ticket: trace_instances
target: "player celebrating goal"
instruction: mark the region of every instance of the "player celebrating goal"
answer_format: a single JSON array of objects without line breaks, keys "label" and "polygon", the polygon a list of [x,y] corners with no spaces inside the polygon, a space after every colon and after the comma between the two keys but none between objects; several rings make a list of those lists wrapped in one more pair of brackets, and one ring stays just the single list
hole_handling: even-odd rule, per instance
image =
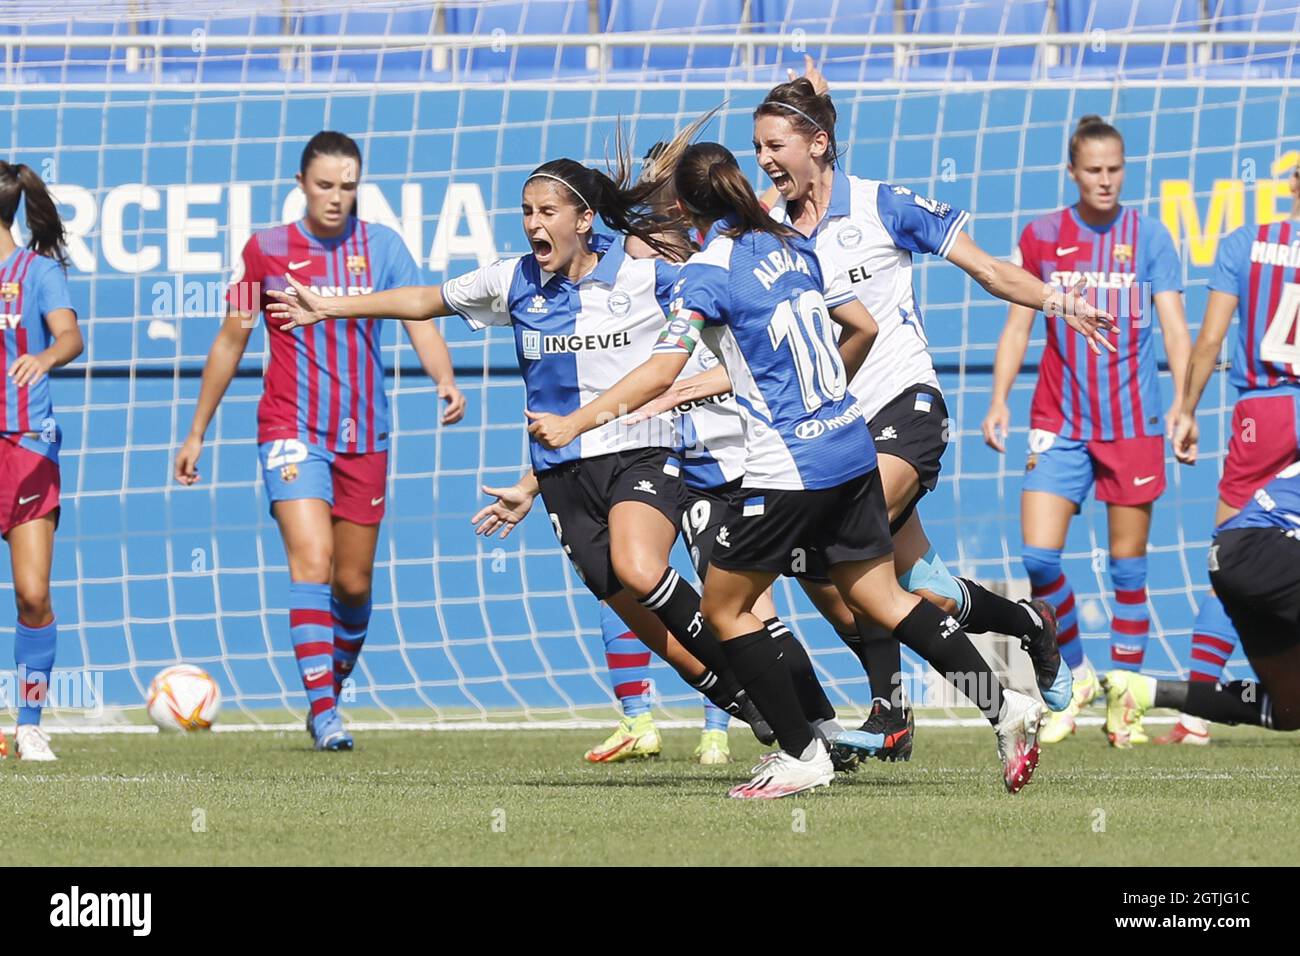
[{"label": "player celebrating goal", "polygon": [[[354,744],[336,709],[341,688],[356,664],[369,627],[374,555],[384,509],[390,429],[379,328],[374,322],[351,322],[289,333],[268,322],[270,361],[258,410],[258,437],[263,479],[289,562],[289,631],[309,705],[307,727],[317,750],[351,750]],[[175,479],[190,487],[200,479],[197,467],[206,430],[247,346],[255,315],[266,308],[268,291],[286,288],[286,276],[295,276],[322,294],[338,298],[419,282],[419,270],[396,231],[358,219],[353,213],[362,161],[358,145],[343,133],[324,131],[315,135],[304,148],[297,180],[307,200],[304,220],[255,233],[246,246],[229,293],[226,317],[208,356],[191,429],[175,461]],[[450,425],[463,417],[464,399],[456,386],[447,345],[431,323],[408,323],[405,328],[420,361],[446,403],[441,422]]]},{"label": "player celebrating goal", "polygon": [[[51,761],[56,759],[40,723],[56,652],[57,630],[49,592],[54,536],[60,513],[60,474],[58,461],[61,433],[54,418],[47,373],[79,357],[84,347],[66,280],[65,231],[54,202],[41,178],[29,166],[0,161],[0,314],[4,319],[3,337],[6,378],[0,397],[0,477],[0,532],[9,545],[18,616],[14,645],[19,691],[16,750],[22,760]],[[25,205],[29,242],[26,248],[16,246],[11,232],[21,200]],[[7,744],[0,732],[0,757],[7,755]]]},{"label": "player celebrating goal", "polygon": [[[294,296],[273,289],[271,311],[280,315],[286,330],[346,316],[421,319],[458,313],[477,330],[490,325],[512,326],[530,416],[578,408],[584,397],[598,394],[650,354],[678,268],[658,259],[635,259],[624,254],[623,236],[637,235],[657,251],[670,252],[658,236],[661,226],[641,211],[657,187],[652,183],[629,185],[629,163],[620,149],[621,168],[614,179],[566,158],[542,164],[525,180],[522,199],[525,232],[532,252],[470,272],[447,284],[330,298],[319,296],[290,276]],[[629,428],[614,422],[572,449],[555,452],[534,441],[529,445],[532,470],[511,488],[484,490],[498,498],[472,518],[480,534],[509,533],[541,494],[560,543],[589,590],[612,607],[645,644],[670,663],[694,687],[725,710],[748,721],[761,739],[770,740],[770,731],[731,674],[716,638],[700,623],[698,594],[667,562],[681,516],[683,495],[671,421],[655,418]],[[621,234],[617,239],[592,232],[596,215]]]},{"label": "player celebrating goal", "polygon": [[[1165,226],[1119,203],[1124,177],[1124,144],[1120,132],[1096,116],[1084,116],[1070,139],[1068,172],[1080,191],[1077,204],[1032,221],[1023,231],[1018,248],[1025,269],[1053,285],[1068,288],[1085,282],[1117,317],[1116,350],[1102,355],[1083,351],[1055,317],[1047,316],[1047,342],[1032,403],[1027,470],[1021,497],[1023,558],[1035,596],[1051,602],[1058,616],[1061,653],[1075,673],[1074,697],[1068,709],[1053,717],[1043,732],[1044,743],[1058,742],[1073,733],[1077,714],[1100,690],[1079,638],[1074,595],[1060,563],[1069,525],[1095,481],[1097,498],[1107,504],[1110,553],[1109,569],[1116,600],[1109,641],[1112,667],[1140,671],[1148,638],[1147,548],[1153,503],[1165,489],[1164,444],[1181,404],[1190,345],[1181,296],[1181,263]],[[1035,313],[1013,305],[997,348],[991,405],[983,426],[985,442],[1002,453],[1010,419],[1007,398],[1024,357]],[[1174,400],[1162,422],[1148,295],[1154,298],[1174,383]],[[1117,748],[1147,741],[1139,723],[1109,737]]]},{"label": "player celebrating goal", "polygon": [[[778,645],[753,608],[798,549],[818,556],[850,609],[877,620],[969,692],[996,729],[1005,785],[1013,793],[1027,783],[1037,761],[1036,731],[1045,711],[1039,703],[1003,688],[954,619],[897,586],[882,487],[870,434],[847,387],[848,373],[856,372],[876,334],[876,324],[845,282],[823,295],[823,273],[813,248],[798,233],[767,216],[729,150],[714,142],[686,148],[673,177],[681,206],[706,238],[703,250],[688,261],[675,288],[672,315],[652,358],[598,398],[567,414],[539,417],[529,430],[544,447],[562,449],[605,422],[662,394],[681,372],[701,336],[727,369],[741,410],[746,452],[744,483],[717,535],[704,590],[704,617],[720,636],[735,672],[776,731],[782,749],[758,767],[754,779],[729,794],[742,799],[781,797],[831,783],[831,756],[806,719]],[[847,330],[836,346],[831,316]]]},{"label": "player celebrating goal", "polygon": [[[1300,458],[1300,346],[1296,342],[1296,328],[1300,318],[1300,266],[1293,243],[1300,237],[1300,162],[1288,178],[1293,205],[1286,221],[1238,228],[1220,243],[1210,281],[1205,315],[1189,364],[1182,408],[1175,427],[1174,452],[1180,463],[1195,464],[1199,435],[1195,412],[1214,368],[1235,312],[1240,318],[1233,347],[1230,380],[1238,393],[1214,521],[1216,528],[1241,511],[1254,493],[1275,473]],[[1211,592],[1202,604],[1193,627],[1191,681],[1217,683],[1239,638],[1219,598]],[[1185,713],[1170,734],[1156,742],[1202,744],[1210,741],[1207,721]]]}]

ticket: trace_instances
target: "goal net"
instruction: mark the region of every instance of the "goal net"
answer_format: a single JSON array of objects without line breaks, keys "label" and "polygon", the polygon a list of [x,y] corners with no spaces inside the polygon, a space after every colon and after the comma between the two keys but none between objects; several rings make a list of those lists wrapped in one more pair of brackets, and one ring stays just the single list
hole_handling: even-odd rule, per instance
[{"label": "goal net", "polygon": [[[0,20],[6,54],[0,132],[7,160],[33,165],[55,189],[71,238],[70,282],[87,341],[84,357],[55,375],[53,396],[63,436],[63,512],[54,555],[53,602],[61,633],[57,669],[94,690],[79,704],[97,715],[137,707],[154,672],[179,660],[205,667],[221,683],[230,719],[279,723],[305,707],[288,636],[286,562],[257,471],[255,408],[268,355],[260,326],[208,434],[197,487],[176,486],[171,464],[192,415],[204,358],[218,327],[232,262],[251,232],[299,216],[303,205],[293,179],[305,140],[324,127],[352,134],[365,154],[360,216],[397,228],[432,283],[525,248],[517,203],[527,171],[552,157],[603,162],[620,121],[638,152],[722,103],[706,134],[734,149],[755,185],[767,185],[752,158],[750,111],[806,50],[827,64],[848,172],[898,183],[971,211],[970,234],[991,253],[1006,258],[1027,221],[1075,200],[1064,166],[1068,134],[1079,116],[1096,112],[1120,127],[1128,144],[1124,200],[1167,223],[1180,245],[1192,333],[1199,327],[1216,243],[1234,227],[1285,216],[1285,178],[1300,148],[1300,91],[1293,78],[1294,43],[1255,41],[1296,29],[1296,3],[1172,4],[1165,20],[1096,25],[1066,4],[807,3],[542,0],[502,3],[340,4],[138,3],[110,18],[101,5],[65,4],[54,21],[47,5],[9,3]],[[457,721],[608,718],[612,701],[595,604],[569,566],[540,507],[506,542],[474,537],[469,518],[485,501],[480,486],[511,483],[527,463],[523,394],[508,330],[475,333],[451,319],[441,323],[470,406],[462,424],[439,427],[437,394],[396,327],[384,332],[394,419],[388,508],[376,563],[373,622],[347,706],[385,719]],[[981,441],[996,341],[1007,311],[950,264],[918,259],[916,290],[954,424],[941,482],[920,508],[929,534],[952,569],[1017,595],[1028,592],[1019,552],[1018,504],[1031,392],[1044,337],[1040,323],[1012,395],[1013,431],[1005,457]],[[1193,615],[1208,586],[1204,566],[1233,394],[1217,373],[1202,405],[1203,460],[1193,469],[1169,464],[1170,488],[1155,510],[1150,559],[1151,640],[1145,668],[1156,675],[1186,675]],[[1106,660],[1110,607],[1104,511],[1089,502],[1071,529],[1064,565],[1078,595],[1083,640],[1094,663]],[[862,669],[790,581],[777,586],[779,610],[808,646],[835,704],[850,714],[871,700]],[[652,668],[661,705],[691,709],[697,699],[663,664]],[[951,708],[958,705],[906,654],[912,699]],[[1140,30],[1187,31],[1188,42],[1130,43]],[[836,35],[870,34],[914,40],[836,47]],[[1173,394],[1161,347],[1163,398]],[[962,33],[1009,37],[965,44]]]}]

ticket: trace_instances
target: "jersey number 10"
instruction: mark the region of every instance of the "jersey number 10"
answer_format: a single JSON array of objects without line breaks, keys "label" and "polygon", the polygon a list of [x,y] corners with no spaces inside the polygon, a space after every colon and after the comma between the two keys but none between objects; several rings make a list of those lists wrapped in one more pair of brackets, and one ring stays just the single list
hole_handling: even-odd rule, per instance
[{"label": "jersey number 10", "polygon": [[837,401],[844,396],[846,388],[846,373],[840,358],[831,320],[821,293],[816,290],[807,290],[794,299],[783,300],[775,309],[769,327],[769,335],[774,349],[778,350],[786,343],[791,349],[804,407],[809,412],[814,411],[827,401]]},{"label": "jersey number 10", "polygon": [[1285,283],[1278,306],[1270,320],[1266,331],[1260,343],[1260,356],[1264,361],[1292,366],[1292,374],[1300,374],[1300,342],[1296,342],[1296,328],[1300,313],[1300,284]]}]

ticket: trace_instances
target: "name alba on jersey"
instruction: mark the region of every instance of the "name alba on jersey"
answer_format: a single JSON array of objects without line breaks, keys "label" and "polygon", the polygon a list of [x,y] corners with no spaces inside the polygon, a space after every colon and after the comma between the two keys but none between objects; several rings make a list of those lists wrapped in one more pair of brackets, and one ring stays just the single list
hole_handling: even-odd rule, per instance
[{"label": "name alba on jersey", "polygon": [[808,265],[800,254],[791,252],[785,249],[781,249],[769,253],[765,259],[761,260],[753,270],[754,275],[766,290],[770,291],[773,285],[780,276],[789,272],[796,271],[807,275],[811,275]]},{"label": "name alba on jersey", "polygon": [[543,336],[541,332],[536,330],[522,330],[521,335],[523,355],[529,359],[540,359],[543,354],[560,354],[584,351],[603,351],[628,347],[632,343],[629,331],[580,335],[581,334],[553,334]]}]

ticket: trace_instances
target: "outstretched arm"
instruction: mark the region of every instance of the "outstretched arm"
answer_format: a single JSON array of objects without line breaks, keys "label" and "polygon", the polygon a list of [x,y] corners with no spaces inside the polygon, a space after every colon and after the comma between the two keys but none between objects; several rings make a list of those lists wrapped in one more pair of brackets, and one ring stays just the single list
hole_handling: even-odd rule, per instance
[{"label": "outstretched arm", "polygon": [[1053,288],[1012,262],[996,259],[981,248],[963,232],[956,238],[948,255],[949,260],[960,267],[987,291],[994,296],[1051,316],[1060,315],[1072,329],[1084,336],[1093,352],[1099,354],[1103,348],[1113,353],[1117,349],[1103,334],[1114,329],[1115,321],[1112,315],[1088,303],[1083,294],[1083,285],[1064,292]]},{"label": "outstretched arm", "polygon": [[452,310],[443,297],[441,285],[403,287],[358,295],[321,297],[291,276],[286,275],[291,291],[268,290],[267,294],[273,301],[266,306],[271,321],[281,321],[281,330],[288,331],[294,328],[314,324],[325,319],[358,318],[378,319],[391,318],[412,321],[419,321],[452,314]]},{"label": "outstretched arm", "polygon": [[1008,311],[1008,318],[1000,337],[995,355],[993,384],[989,410],[981,428],[986,444],[998,452],[1005,452],[1005,440],[1009,430],[1010,416],[1008,401],[1010,390],[1022,366],[1036,312],[1027,307],[1012,305]]}]

